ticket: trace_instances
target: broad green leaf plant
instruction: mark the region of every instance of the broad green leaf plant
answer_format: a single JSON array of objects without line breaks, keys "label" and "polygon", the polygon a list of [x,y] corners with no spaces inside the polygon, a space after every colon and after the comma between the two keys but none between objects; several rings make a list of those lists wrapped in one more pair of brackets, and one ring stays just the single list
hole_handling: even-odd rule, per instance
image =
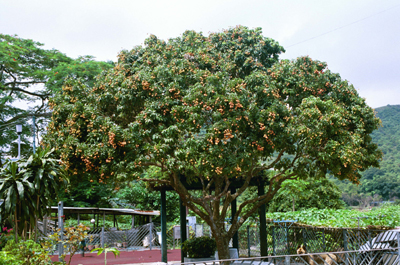
[{"label": "broad green leaf plant", "polygon": [[104,251],[104,264],[106,265],[107,263],[107,254],[108,252],[112,252],[114,255],[114,257],[116,257],[120,255],[120,251],[118,249],[114,248],[96,248],[90,251],[93,253],[93,252],[97,252],[97,255],[101,255]]},{"label": "broad green leaf plant", "polygon": [[66,187],[67,182],[63,171],[59,166],[59,161],[51,157],[53,151],[48,148],[38,148],[36,153],[31,155],[28,159],[22,159],[16,162],[10,161],[6,163],[4,168],[0,168],[0,197],[5,201],[0,207],[0,221],[4,222],[4,218],[11,217],[13,225],[14,223],[15,240],[18,244],[18,236],[22,231],[26,240],[28,229],[34,228],[37,220],[42,219],[45,214],[49,212],[49,207],[53,201],[55,201],[60,191]]}]

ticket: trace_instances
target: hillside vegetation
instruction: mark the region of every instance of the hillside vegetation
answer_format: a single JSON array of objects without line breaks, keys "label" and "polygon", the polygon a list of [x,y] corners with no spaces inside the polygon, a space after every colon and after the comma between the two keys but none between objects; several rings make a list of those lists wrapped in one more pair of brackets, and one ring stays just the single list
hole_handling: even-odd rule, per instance
[{"label": "hillside vegetation", "polygon": [[380,164],[380,168],[371,168],[362,173],[361,184],[357,186],[349,183],[348,181],[343,181],[333,180],[343,192],[343,198],[349,205],[368,205],[371,201],[394,200],[400,198],[400,105],[390,105],[375,109],[377,116],[382,120],[382,125],[379,129],[372,133],[372,138],[374,142],[378,144],[383,153],[383,158]]}]

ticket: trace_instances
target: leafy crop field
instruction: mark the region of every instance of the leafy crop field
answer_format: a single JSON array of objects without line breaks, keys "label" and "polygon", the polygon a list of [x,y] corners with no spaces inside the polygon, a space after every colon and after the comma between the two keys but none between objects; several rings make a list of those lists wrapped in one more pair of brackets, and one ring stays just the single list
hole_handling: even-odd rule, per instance
[{"label": "leafy crop field", "polygon": [[297,223],[308,225],[326,227],[331,227],[354,228],[358,227],[358,221],[357,217],[368,217],[366,218],[360,218],[359,221],[360,227],[368,227],[372,226],[379,229],[385,227],[392,228],[400,226],[400,205],[386,205],[379,207],[371,209],[373,210],[364,211],[341,209],[337,210],[333,209],[319,209],[313,208],[301,211],[278,213],[267,213],[267,218],[277,220],[297,220]]}]

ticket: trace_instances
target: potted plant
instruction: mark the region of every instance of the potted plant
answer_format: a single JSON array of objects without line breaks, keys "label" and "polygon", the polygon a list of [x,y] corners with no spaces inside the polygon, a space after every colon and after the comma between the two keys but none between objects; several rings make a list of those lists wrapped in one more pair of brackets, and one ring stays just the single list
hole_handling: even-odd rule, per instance
[{"label": "potted plant", "polygon": [[182,250],[185,256],[184,258],[184,262],[198,262],[202,261],[215,260],[215,258],[216,244],[215,239],[204,236],[200,237],[198,237],[190,239],[186,241],[182,244]]}]

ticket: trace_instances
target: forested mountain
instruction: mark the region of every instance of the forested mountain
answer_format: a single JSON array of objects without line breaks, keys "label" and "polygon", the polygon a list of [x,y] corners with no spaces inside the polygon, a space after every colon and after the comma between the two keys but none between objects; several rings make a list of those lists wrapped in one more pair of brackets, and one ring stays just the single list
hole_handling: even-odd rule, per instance
[{"label": "forested mountain", "polygon": [[377,116],[382,120],[382,126],[372,134],[373,141],[378,144],[383,153],[383,158],[380,164],[380,168],[372,168],[362,173],[361,185],[356,186],[344,181],[343,182],[335,181],[343,192],[343,199],[351,205],[356,205],[360,203],[366,204],[373,200],[392,200],[400,197],[400,105],[389,105],[375,109]]}]

